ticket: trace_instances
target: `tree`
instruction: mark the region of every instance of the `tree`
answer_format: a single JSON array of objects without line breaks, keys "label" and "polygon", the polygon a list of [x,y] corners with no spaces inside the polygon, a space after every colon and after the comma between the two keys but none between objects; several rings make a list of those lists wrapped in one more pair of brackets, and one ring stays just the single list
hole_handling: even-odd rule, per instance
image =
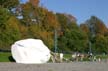
[{"label": "tree", "polygon": [[30,3],[34,6],[38,6],[40,0],[29,0]]},{"label": "tree", "polygon": [[88,24],[80,24],[80,29],[88,35],[89,35],[90,31],[87,25]]},{"label": "tree", "polygon": [[0,40],[1,38],[0,43],[0,49],[11,49],[9,48],[12,43],[19,39],[20,39],[20,33],[18,24],[19,24],[18,20],[15,18],[16,17],[12,15],[7,9],[3,8],[1,8],[0,11],[1,16],[0,17],[0,27],[1,25],[0,30]]},{"label": "tree", "polygon": [[42,21],[44,21],[42,23],[45,28],[46,29],[50,31],[54,31],[55,29],[59,29],[60,27],[60,26],[56,17],[54,13],[53,15],[53,12],[46,12],[46,16],[45,17]]},{"label": "tree", "polygon": [[67,27],[68,20],[66,16],[64,14],[56,13],[57,18],[59,23],[60,23],[61,29],[61,31],[64,31]]},{"label": "tree", "polygon": [[7,9],[5,8],[0,8],[0,16],[1,14],[0,19],[0,25],[2,29],[6,29],[5,28],[6,23],[5,23],[9,18],[11,16]]},{"label": "tree", "polygon": [[104,35],[105,33],[106,31],[107,33],[107,28],[103,22],[98,18],[95,16],[91,16],[91,18],[90,19],[86,21],[86,23],[88,26],[92,35],[100,34]]},{"label": "tree", "polygon": [[[23,27],[21,25],[21,28],[22,32],[26,31],[28,36],[26,37],[29,37],[41,39],[45,42],[45,44],[49,46],[49,48],[52,48],[53,46],[53,38],[54,36],[53,31],[56,29],[58,29],[59,25],[58,21],[54,13],[53,15],[53,12],[51,12],[44,8],[36,6],[31,6],[33,5],[29,2],[25,4],[23,4],[21,5],[22,9],[22,11],[23,19],[20,20],[23,25]],[[25,29],[22,28],[26,27]]]},{"label": "tree", "polygon": [[99,53],[105,53],[106,54],[108,50],[108,49],[107,45],[108,47],[107,40],[103,35],[97,35],[95,39],[96,41],[94,52],[97,53],[101,54]]},{"label": "tree", "polygon": [[0,6],[4,8],[6,8],[10,10],[13,8],[14,8],[19,4],[19,0],[0,0]]},{"label": "tree", "polygon": [[108,32],[107,28],[103,22],[98,18],[95,16],[90,16],[92,17],[85,22],[85,23],[80,25],[80,28],[85,32],[86,32],[87,35],[88,33],[88,37],[90,44],[91,42],[91,46],[92,52],[97,53],[108,53],[106,51],[108,50],[106,46],[107,46],[106,42],[107,42],[106,38],[107,36],[107,32]]},{"label": "tree", "polygon": [[71,52],[69,51],[74,52],[76,51],[81,52],[85,52],[86,51],[87,43],[87,35],[82,31],[81,30],[75,22],[72,22],[67,18],[68,17],[63,14],[58,14],[57,12],[57,17],[59,22],[61,26],[61,31],[64,33],[58,37],[58,49],[62,51],[64,51]]}]

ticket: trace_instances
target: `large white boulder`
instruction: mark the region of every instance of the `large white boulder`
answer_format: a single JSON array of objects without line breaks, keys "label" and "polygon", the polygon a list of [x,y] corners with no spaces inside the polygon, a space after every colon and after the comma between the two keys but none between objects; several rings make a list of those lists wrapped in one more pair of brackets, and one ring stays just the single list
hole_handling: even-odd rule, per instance
[{"label": "large white boulder", "polygon": [[20,40],[14,43],[11,47],[11,52],[13,57],[17,63],[32,64],[47,63],[45,62],[49,61],[50,57],[50,50],[46,47],[48,46],[45,46],[43,42],[41,40],[37,39],[23,39],[25,40]]}]

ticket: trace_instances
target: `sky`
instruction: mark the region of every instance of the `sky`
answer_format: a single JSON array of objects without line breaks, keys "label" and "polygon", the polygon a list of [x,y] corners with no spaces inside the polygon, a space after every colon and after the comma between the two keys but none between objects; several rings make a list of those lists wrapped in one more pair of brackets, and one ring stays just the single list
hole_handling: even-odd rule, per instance
[{"label": "sky", "polygon": [[[40,0],[40,5],[44,6],[46,8],[50,11],[62,13],[65,13],[73,15],[75,17],[76,17],[78,25],[79,24],[84,22],[92,16],[96,16],[100,19],[108,26],[108,0]],[[22,0],[24,2],[28,0]]]}]

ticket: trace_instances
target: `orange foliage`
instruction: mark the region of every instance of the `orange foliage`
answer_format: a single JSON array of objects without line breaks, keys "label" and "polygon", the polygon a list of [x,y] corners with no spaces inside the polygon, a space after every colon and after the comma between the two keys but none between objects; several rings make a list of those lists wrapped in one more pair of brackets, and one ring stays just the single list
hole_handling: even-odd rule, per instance
[{"label": "orange foliage", "polygon": [[88,34],[90,32],[89,29],[86,24],[81,24],[80,27],[84,32]]},{"label": "orange foliage", "polygon": [[30,11],[31,9],[30,3],[28,3],[20,5],[22,6],[23,12],[25,10]]},{"label": "orange foliage", "polygon": [[99,22],[96,23],[96,29],[98,30],[96,30],[98,34],[100,33],[101,34],[105,34],[107,31],[107,27],[103,24],[105,23]]},{"label": "orange foliage", "polygon": [[37,6],[39,4],[39,0],[29,0],[29,1],[33,6]]},{"label": "orange foliage", "polygon": [[53,13],[54,12],[47,12],[45,19],[47,23],[47,25],[49,28],[58,29],[60,26],[56,17]]}]

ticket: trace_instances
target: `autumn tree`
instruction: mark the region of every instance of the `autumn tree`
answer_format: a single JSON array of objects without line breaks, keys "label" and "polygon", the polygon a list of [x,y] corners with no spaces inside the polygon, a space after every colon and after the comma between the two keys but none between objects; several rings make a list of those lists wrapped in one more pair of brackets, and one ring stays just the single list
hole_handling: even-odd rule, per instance
[{"label": "autumn tree", "polygon": [[87,35],[82,31],[81,30],[75,21],[71,21],[71,19],[69,19],[66,15],[57,13],[57,15],[56,13],[59,22],[61,26],[61,31],[64,33],[58,37],[58,48],[60,51],[73,52],[85,52],[87,48]]},{"label": "autumn tree", "polygon": [[90,31],[93,35],[100,34],[104,35],[107,30],[107,28],[103,22],[98,18],[95,16],[91,16],[91,18],[90,19],[86,21],[86,23],[88,26],[90,30]]},{"label": "autumn tree", "polygon": [[[24,33],[24,36],[27,32],[26,39],[28,37],[42,39],[50,48],[53,47],[53,41],[54,43],[53,39],[54,35],[54,30],[59,28],[59,24],[55,14],[54,13],[49,11],[45,8],[37,6],[34,6],[30,3],[32,2],[28,2],[25,4],[21,4],[21,13],[23,17],[22,19],[19,19],[23,26],[24,27],[20,26],[22,27],[22,30],[21,28],[22,32],[26,31],[26,33]],[[23,29],[24,28],[25,26],[25,29]]]},{"label": "autumn tree", "polygon": [[88,24],[80,24],[80,26],[81,30],[87,34],[88,36],[90,32],[90,31],[87,25]]},{"label": "autumn tree", "polygon": [[0,7],[6,8],[10,10],[13,8],[14,8],[19,4],[19,0],[0,0]]},{"label": "autumn tree", "polygon": [[30,3],[34,6],[38,6],[38,5],[40,1],[41,0],[29,0]]},{"label": "autumn tree", "polygon": [[95,46],[94,53],[98,53],[99,54],[104,53],[104,54],[108,53],[108,51],[107,53],[108,49],[107,45],[108,47],[107,40],[104,36],[105,35],[96,35],[95,41],[96,40]]},{"label": "autumn tree", "polygon": [[46,12],[46,14],[43,20],[42,19],[43,23],[42,21],[44,27],[46,27],[44,28],[50,31],[54,31],[54,29],[59,29],[60,27],[60,26],[56,17],[54,13],[53,15],[53,12]]},{"label": "autumn tree", "polygon": [[10,47],[16,40],[20,39],[20,35],[19,26],[18,27],[19,22],[17,18],[14,18],[16,17],[12,15],[8,10],[9,9],[4,8],[0,8],[0,15],[1,13],[0,20],[0,27],[1,25],[0,30],[0,40],[1,38],[0,43],[0,49],[10,49]]},{"label": "autumn tree", "polygon": [[106,37],[108,36],[106,35],[108,31],[106,26],[105,25],[100,19],[95,16],[90,16],[92,17],[85,22],[85,23],[80,25],[80,28],[85,32],[88,34],[88,38],[91,43],[91,46],[92,52],[97,53],[106,53],[106,50],[108,50],[106,46],[107,46],[106,42],[107,43]]},{"label": "autumn tree", "polygon": [[6,29],[5,28],[6,23],[5,22],[9,19],[10,15],[10,14],[6,8],[0,8],[0,16],[1,14],[0,19],[0,25],[2,29]]},{"label": "autumn tree", "polygon": [[58,21],[60,24],[62,32],[63,31],[66,29],[68,24],[67,25],[68,20],[66,16],[64,14],[56,13],[57,19],[58,17]]}]

